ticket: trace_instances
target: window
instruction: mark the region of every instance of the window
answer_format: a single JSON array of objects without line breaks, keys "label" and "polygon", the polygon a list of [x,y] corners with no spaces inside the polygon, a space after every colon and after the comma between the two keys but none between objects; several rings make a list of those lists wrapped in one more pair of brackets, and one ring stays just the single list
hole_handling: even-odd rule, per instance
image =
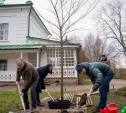
[{"label": "window", "polygon": [[4,24],[0,24],[0,40],[8,40],[8,24],[6,23]]},{"label": "window", "polygon": [[0,60],[0,71],[7,71],[7,60]]},{"label": "window", "polygon": [[28,61],[35,67],[37,67],[37,54],[35,53],[28,53]]},{"label": "window", "polygon": [[[47,50],[47,63],[49,63],[53,65],[54,66],[61,66],[61,53],[60,49],[55,49],[57,50],[53,49],[49,49],[51,50]],[[70,49],[71,50],[65,49],[63,53],[63,58],[64,62],[63,60],[63,66],[74,66],[74,50]]]}]

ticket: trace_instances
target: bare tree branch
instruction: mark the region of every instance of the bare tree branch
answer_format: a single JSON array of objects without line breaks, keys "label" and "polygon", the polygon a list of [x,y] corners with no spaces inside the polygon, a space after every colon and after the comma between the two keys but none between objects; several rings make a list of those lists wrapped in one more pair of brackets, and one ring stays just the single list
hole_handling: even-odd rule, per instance
[{"label": "bare tree branch", "polygon": [[114,1],[108,4],[107,7],[103,7],[101,10],[100,15],[98,17],[100,22],[99,23],[103,29],[102,30],[102,31],[105,35],[107,39],[111,39],[110,38],[114,40],[116,40],[116,43],[117,41],[120,47],[118,47],[123,49],[123,51],[121,51],[119,48],[120,53],[124,52],[123,53],[126,55],[126,30],[124,30],[126,25],[125,22],[126,24],[126,20],[123,18],[126,18],[125,12],[126,11],[122,9],[125,9],[122,3],[120,2],[122,1],[116,0],[118,1]]}]

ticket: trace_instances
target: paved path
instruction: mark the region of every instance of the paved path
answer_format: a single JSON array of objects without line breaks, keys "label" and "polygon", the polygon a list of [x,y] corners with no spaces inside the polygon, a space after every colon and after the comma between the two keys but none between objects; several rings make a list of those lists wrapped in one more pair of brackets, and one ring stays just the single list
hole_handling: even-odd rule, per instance
[{"label": "paved path", "polygon": [[[64,90],[71,91],[76,91],[87,90],[91,90],[89,89],[93,86],[91,85],[64,85]],[[113,89],[114,86],[114,89],[123,88],[121,87],[126,87],[126,80],[114,79],[113,79],[110,84],[110,89]],[[47,86],[47,89],[50,91],[59,91],[60,90],[60,86]]]},{"label": "paved path", "polygon": [[[81,91],[85,90],[89,91],[92,86],[93,85],[64,85],[64,90],[69,91]],[[113,79],[110,84],[110,89],[113,89],[114,86],[114,89],[125,87],[126,87],[126,80],[117,79]],[[7,85],[3,86],[0,85],[0,91],[16,91],[17,88],[15,84],[15,86],[5,86]],[[46,86],[46,88],[50,91],[60,91],[60,85],[58,85],[54,86],[53,84],[53,86],[49,85],[51,86]]]}]

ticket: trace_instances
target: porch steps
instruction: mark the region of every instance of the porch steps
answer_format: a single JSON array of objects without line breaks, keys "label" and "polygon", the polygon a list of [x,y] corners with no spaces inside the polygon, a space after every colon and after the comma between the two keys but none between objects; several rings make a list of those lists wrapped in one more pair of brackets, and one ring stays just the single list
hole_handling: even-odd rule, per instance
[{"label": "porch steps", "polygon": [[0,81],[0,86],[16,86],[15,81],[11,82],[13,81]]},{"label": "porch steps", "polygon": [[59,84],[55,81],[51,81],[47,79],[44,79],[45,86],[46,85],[51,85],[54,86]]},{"label": "porch steps", "polygon": [[[15,81],[0,81],[0,86],[16,86],[16,85]],[[45,85],[51,85],[54,86],[59,84],[56,82],[51,81],[47,80],[44,80]],[[23,80],[21,80],[20,83],[21,87],[24,83]]]}]

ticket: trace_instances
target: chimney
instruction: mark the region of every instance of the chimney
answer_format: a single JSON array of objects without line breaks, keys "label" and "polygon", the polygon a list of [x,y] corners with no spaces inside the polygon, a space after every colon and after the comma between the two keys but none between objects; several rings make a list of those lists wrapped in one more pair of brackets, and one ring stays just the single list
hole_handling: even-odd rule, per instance
[{"label": "chimney", "polygon": [[6,0],[0,0],[0,4],[4,4],[4,1]]}]

